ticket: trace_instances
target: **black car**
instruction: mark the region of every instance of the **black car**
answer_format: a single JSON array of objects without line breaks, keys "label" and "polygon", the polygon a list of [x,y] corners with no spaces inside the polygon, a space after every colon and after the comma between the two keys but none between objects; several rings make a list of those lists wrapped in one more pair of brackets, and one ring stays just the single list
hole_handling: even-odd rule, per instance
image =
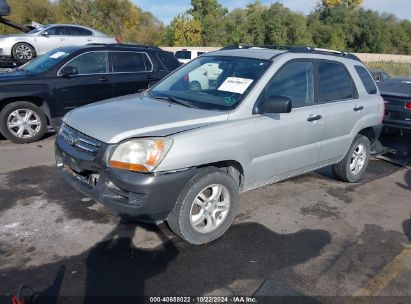
[{"label": "black car", "polygon": [[54,128],[58,126],[63,115],[74,108],[98,101],[114,97],[141,92],[181,65],[174,55],[155,47],[116,44],[114,45],[91,45],[80,47],[67,47],[56,49],[41,56],[14,70],[0,74],[0,132],[3,136],[16,143],[26,143],[35,141],[41,138],[48,127]]},{"label": "black car", "polygon": [[393,78],[385,81],[379,85],[381,94],[386,103],[386,110],[383,123],[385,128],[386,133],[395,135],[398,134],[411,133],[411,78]]},{"label": "black car", "polygon": [[371,70],[370,72],[374,79],[377,84],[380,84],[387,80],[392,78],[389,74],[383,71],[377,70]]}]

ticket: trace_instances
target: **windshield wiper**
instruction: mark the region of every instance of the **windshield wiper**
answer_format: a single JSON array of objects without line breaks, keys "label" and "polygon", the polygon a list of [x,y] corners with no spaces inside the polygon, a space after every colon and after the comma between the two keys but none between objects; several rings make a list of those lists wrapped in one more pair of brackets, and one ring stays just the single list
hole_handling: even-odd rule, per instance
[{"label": "windshield wiper", "polygon": [[158,99],[167,101],[171,103],[173,103],[184,106],[190,108],[194,107],[192,106],[194,105],[190,102],[170,96],[155,96],[154,99]]}]

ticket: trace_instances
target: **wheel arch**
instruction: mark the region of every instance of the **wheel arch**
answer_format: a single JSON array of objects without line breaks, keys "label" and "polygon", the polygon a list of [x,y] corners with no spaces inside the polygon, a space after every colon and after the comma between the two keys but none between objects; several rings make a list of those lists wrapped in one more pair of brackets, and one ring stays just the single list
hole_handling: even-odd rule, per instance
[{"label": "wheel arch", "polygon": [[220,169],[228,173],[234,179],[236,183],[238,183],[240,190],[243,189],[244,185],[245,178],[244,177],[244,171],[243,167],[240,162],[239,162],[235,160],[223,160],[225,161],[221,161],[209,163],[198,166],[196,167],[198,168],[215,167]]},{"label": "wheel arch", "polygon": [[0,113],[4,108],[4,107],[12,103],[22,101],[31,103],[39,107],[43,112],[46,116],[48,126],[49,125],[51,125],[51,114],[50,109],[47,103],[42,97],[34,96],[23,96],[21,97],[12,97],[1,100],[0,105]]}]

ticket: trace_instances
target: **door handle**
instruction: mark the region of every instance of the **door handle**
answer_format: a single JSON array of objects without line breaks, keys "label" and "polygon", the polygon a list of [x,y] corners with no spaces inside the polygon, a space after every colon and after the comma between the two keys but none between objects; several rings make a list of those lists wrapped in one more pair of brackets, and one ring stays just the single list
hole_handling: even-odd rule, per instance
[{"label": "door handle", "polygon": [[364,106],[356,106],[352,109],[357,112],[358,111],[360,111],[364,109]]},{"label": "door handle", "polygon": [[101,77],[100,76],[99,81],[104,81],[104,82],[109,80],[108,77]]},{"label": "door handle", "polygon": [[314,116],[311,116],[307,118],[307,121],[310,122],[316,121],[322,119],[322,115],[318,115]]}]

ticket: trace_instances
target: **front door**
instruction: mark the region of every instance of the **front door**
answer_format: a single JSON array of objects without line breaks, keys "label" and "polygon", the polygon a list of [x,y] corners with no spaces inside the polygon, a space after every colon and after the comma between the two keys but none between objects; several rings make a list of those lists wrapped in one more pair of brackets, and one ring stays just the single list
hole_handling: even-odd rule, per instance
[{"label": "front door", "polygon": [[110,72],[109,67],[109,62],[108,53],[105,51],[96,51],[94,52],[88,52],[80,55],[68,62],[62,67],[70,66],[75,67],[78,71],[77,75],[66,77],[59,77],[56,86],[55,98],[59,109],[60,115],[64,115],[68,111],[74,108],[98,101],[111,98],[114,94],[113,76]]},{"label": "front door", "polygon": [[253,172],[256,182],[255,186],[268,182],[277,180],[303,172],[308,171],[317,165],[323,128],[323,106],[316,103],[314,85],[314,66],[312,61],[294,60],[285,64],[276,74],[266,87],[261,96],[262,100],[275,96],[284,96],[290,98],[292,102],[292,111],[288,113],[258,115],[255,120],[255,126],[259,141],[259,155],[254,159]]}]

